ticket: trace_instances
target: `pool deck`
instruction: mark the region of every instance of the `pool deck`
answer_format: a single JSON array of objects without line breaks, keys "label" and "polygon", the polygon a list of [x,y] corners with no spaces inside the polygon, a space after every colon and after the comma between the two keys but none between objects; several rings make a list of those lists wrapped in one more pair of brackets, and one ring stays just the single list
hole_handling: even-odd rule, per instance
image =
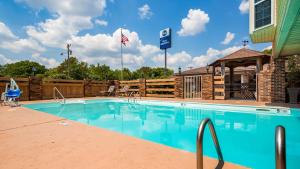
[{"label": "pool deck", "polygon": [[[0,168],[7,169],[101,169],[123,169],[127,168],[134,169],[196,169],[196,163],[195,154],[177,149],[165,146],[114,132],[68,120],[45,113],[21,107],[16,107],[0,106]],[[205,157],[205,168],[213,168],[218,162],[214,159]],[[241,169],[246,167],[244,167],[225,162],[224,169]],[[46,101],[33,101],[36,102],[48,102]],[[34,102],[22,102],[25,104]]]}]

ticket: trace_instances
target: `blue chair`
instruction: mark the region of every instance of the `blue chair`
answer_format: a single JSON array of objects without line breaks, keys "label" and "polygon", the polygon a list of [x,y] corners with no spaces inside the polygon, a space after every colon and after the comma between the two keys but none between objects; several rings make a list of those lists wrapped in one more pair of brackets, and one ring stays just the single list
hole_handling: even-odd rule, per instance
[{"label": "blue chair", "polygon": [[6,94],[6,97],[9,98],[15,99],[20,97],[21,93],[20,89],[16,89],[14,90],[8,90]]},{"label": "blue chair", "polygon": [[11,106],[19,106],[18,101],[20,100],[18,100],[22,92],[21,93],[20,89],[17,89],[13,90],[9,90],[7,91],[5,96],[6,98],[7,103]]}]

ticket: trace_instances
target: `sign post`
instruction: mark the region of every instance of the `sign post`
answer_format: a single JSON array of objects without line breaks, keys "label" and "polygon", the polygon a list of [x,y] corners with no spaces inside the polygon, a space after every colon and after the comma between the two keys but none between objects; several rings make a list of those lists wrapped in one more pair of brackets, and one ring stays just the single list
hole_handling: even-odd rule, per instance
[{"label": "sign post", "polygon": [[167,74],[167,49],[170,48],[171,48],[172,44],[171,32],[171,28],[167,28],[160,31],[160,49],[165,51],[165,69],[164,73],[166,77]]}]

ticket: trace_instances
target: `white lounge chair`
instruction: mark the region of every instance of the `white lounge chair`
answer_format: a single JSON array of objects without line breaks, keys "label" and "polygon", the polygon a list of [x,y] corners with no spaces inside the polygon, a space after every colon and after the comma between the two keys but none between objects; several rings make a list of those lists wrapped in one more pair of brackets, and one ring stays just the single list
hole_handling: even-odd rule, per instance
[{"label": "white lounge chair", "polygon": [[110,86],[108,90],[109,91],[99,92],[105,95],[110,96],[115,90],[115,86]]}]

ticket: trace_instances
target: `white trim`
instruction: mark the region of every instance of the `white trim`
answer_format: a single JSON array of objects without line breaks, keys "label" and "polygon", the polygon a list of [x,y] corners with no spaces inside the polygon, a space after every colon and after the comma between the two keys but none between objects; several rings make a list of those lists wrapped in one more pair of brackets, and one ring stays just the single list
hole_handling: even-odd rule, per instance
[{"label": "white trim", "polygon": [[262,0],[256,3],[254,1],[256,0],[250,0],[250,7],[249,9],[250,13],[249,15],[250,19],[249,17],[250,25],[249,23],[250,27],[250,34],[251,34],[256,31],[266,28],[273,25],[274,27],[276,23],[276,15],[275,10],[276,0],[271,0],[271,23],[257,28],[255,28],[255,5],[257,5],[267,0]]}]

